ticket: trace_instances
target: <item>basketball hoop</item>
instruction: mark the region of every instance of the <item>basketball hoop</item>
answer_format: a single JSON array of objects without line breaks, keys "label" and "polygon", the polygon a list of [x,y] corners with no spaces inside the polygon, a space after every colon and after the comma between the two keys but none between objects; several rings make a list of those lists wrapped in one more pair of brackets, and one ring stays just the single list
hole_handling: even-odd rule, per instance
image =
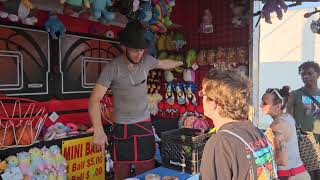
[{"label": "basketball hoop", "polygon": [[5,148],[13,146],[27,146],[33,144],[36,140],[40,134],[48,113],[46,108],[42,106],[39,102],[27,99],[21,98],[4,97],[0,97],[0,148]]}]

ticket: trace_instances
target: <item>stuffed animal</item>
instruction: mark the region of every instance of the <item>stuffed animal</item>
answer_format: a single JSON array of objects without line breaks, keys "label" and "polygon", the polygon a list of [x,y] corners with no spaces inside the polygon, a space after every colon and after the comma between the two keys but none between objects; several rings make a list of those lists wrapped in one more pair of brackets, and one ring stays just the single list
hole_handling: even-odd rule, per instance
[{"label": "stuffed animal", "polygon": [[195,82],[195,73],[193,69],[189,68],[188,69],[184,69],[183,73],[183,77],[184,81],[189,82]]},{"label": "stuffed animal", "polygon": [[210,65],[216,67],[217,65],[216,61],[216,57],[217,51],[215,49],[211,49],[207,51],[206,57],[208,65]]},{"label": "stuffed animal", "polygon": [[113,20],[115,16],[115,14],[114,13],[109,11],[108,8],[112,6],[112,1],[110,0],[91,0],[91,7],[92,15],[98,20],[103,23],[107,23]]},{"label": "stuffed animal", "polygon": [[211,33],[213,32],[212,17],[211,11],[209,9],[205,9],[204,12],[202,19],[202,21],[200,25],[200,32],[203,33]]},{"label": "stuffed animal", "polygon": [[48,19],[45,23],[45,27],[47,31],[51,35],[52,39],[58,39],[58,37],[56,36],[63,37],[65,35],[66,29],[64,25],[58,18],[54,13],[50,12],[49,11],[49,15]]},{"label": "stuffed animal", "polygon": [[186,96],[186,104],[191,104],[191,103],[195,106],[197,106],[197,102],[196,97],[194,93],[195,89],[195,87],[194,83],[190,82],[189,82],[185,84],[184,89]]},{"label": "stuffed animal", "polygon": [[33,7],[32,3],[28,0],[6,0],[2,3],[4,4],[5,11],[0,11],[0,17],[3,18],[9,18],[9,20],[13,22],[17,22],[19,19],[23,24],[32,25],[33,25],[38,22],[38,19],[31,14],[31,9],[32,11]]},{"label": "stuffed animal", "polygon": [[152,17],[148,22],[152,31],[160,33],[163,33],[167,31],[167,29],[163,23],[162,21],[165,13],[161,6],[160,2],[159,1],[154,3],[152,3]]},{"label": "stuffed animal", "polygon": [[10,169],[18,166],[18,160],[16,156],[12,155],[10,157],[9,155],[6,159],[7,165],[7,167],[5,171],[10,170]]},{"label": "stuffed animal", "polygon": [[106,172],[110,172],[113,167],[113,162],[110,154],[106,151],[105,155],[106,153]]},{"label": "stuffed animal", "polygon": [[40,149],[36,147],[32,148],[28,151],[30,155],[31,159],[31,165],[30,167],[32,172],[44,172],[44,162],[42,158],[42,154]]},{"label": "stuffed animal", "polygon": [[54,139],[58,139],[66,137],[66,135],[72,130],[67,126],[66,126],[60,122],[58,122],[48,128],[45,134],[44,139],[46,141],[48,141]]},{"label": "stuffed animal", "polygon": [[26,179],[30,180],[33,174],[33,172],[32,172],[30,167],[31,163],[30,154],[26,152],[19,152],[21,153],[17,153],[18,165],[20,169],[22,174],[23,174]]},{"label": "stuffed animal", "polygon": [[266,0],[265,4],[262,9],[262,11],[261,13],[263,18],[265,18],[265,22],[271,24],[272,24],[270,15],[272,12],[276,12],[278,19],[281,20],[283,16],[283,14],[282,9],[285,13],[287,11],[288,7],[284,2],[283,0]]},{"label": "stuffed animal", "polygon": [[186,103],[186,97],[184,91],[184,84],[182,82],[178,82],[176,88],[175,92],[176,90],[177,100],[178,104],[183,105]]},{"label": "stuffed animal", "polygon": [[173,105],[175,101],[175,97],[173,91],[174,93],[174,86],[172,82],[168,82],[170,83],[165,83],[166,90],[165,97],[166,102],[170,105]]},{"label": "stuffed animal", "polygon": [[43,146],[45,147],[41,148],[41,152],[44,165],[45,170],[48,175],[48,172],[52,172],[54,169],[54,159],[53,155],[52,155],[50,150],[47,147]]},{"label": "stuffed animal", "polygon": [[156,91],[156,92],[152,94],[148,94],[148,109],[150,113],[150,114],[155,115],[157,114],[159,110],[158,107],[158,103],[162,100],[162,96],[159,94],[157,90]]},{"label": "stuffed animal", "polygon": [[155,41],[156,41],[154,32],[150,31],[152,30],[149,30],[145,31],[145,32],[144,36],[149,45],[148,49],[148,53],[153,56],[156,57],[157,53],[157,50],[155,46]]},{"label": "stuffed animal", "polygon": [[245,0],[232,0],[230,4],[230,7],[233,13],[232,23],[234,26],[235,27],[240,28],[238,27],[243,27],[249,23],[249,13],[250,7],[249,3]]},{"label": "stuffed animal", "polygon": [[46,174],[42,173],[38,173],[34,175],[33,175],[31,180],[48,180],[48,176]]},{"label": "stuffed animal", "polygon": [[186,41],[182,33],[178,32],[175,32],[173,39],[173,44],[174,44],[177,51],[178,51],[183,48],[183,47],[186,43]]},{"label": "stuffed animal", "polygon": [[198,65],[203,66],[208,65],[207,60],[207,51],[205,50],[200,50],[197,56],[197,60],[196,61]]},{"label": "stuffed animal", "polygon": [[150,21],[150,20],[152,17],[152,11],[151,0],[141,0],[141,2],[138,9],[138,19],[141,21],[146,22]]},{"label": "stuffed animal", "polygon": [[[56,171],[62,173],[62,170],[65,170],[66,172],[67,163],[65,159],[61,153],[61,152],[60,148],[56,145],[51,145],[53,146],[49,146],[51,147],[49,148],[52,154],[54,161],[55,161],[54,168]],[[59,174],[62,176],[65,174]]]},{"label": "stuffed animal", "polygon": [[187,67],[191,67],[196,61],[197,57],[197,54],[195,50],[193,49],[189,49],[191,50],[187,50],[189,51],[187,52],[185,60],[186,60]]},{"label": "stuffed animal", "polygon": [[88,11],[88,10],[90,7],[90,0],[60,0],[60,3],[63,4],[64,4],[63,14],[70,16],[75,16],[75,14],[79,13],[78,15],[80,19],[88,19],[90,15],[90,14]]}]

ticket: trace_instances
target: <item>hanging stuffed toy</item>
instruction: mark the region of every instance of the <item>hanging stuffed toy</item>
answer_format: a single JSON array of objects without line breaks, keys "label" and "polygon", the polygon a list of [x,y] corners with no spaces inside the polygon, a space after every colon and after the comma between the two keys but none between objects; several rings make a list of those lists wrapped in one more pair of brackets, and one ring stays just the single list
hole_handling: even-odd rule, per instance
[{"label": "hanging stuffed toy", "polygon": [[262,9],[262,11],[261,13],[263,18],[265,18],[265,22],[271,24],[272,24],[270,15],[272,12],[276,12],[278,19],[281,20],[283,16],[283,12],[282,11],[286,12],[288,8],[288,7],[284,2],[283,0],[266,0],[265,4]]},{"label": "hanging stuffed toy", "polygon": [[200,32],[203,33],[211,33],[213,32],[212,17],[211,11],[209,9],[205,9],[204,12],[202,19],[202,21],[200,25]]},{"label": "hanging stuffed toy", "polygon": [[175,92],[176,91],[177,100],[178,104],[183,105],[186,103],[186,97],[184,91],[184,84],[182,82],[178,82],[176,88]]},{"label": "hanging stuffed toy", "polygon": [[187,42],[186,41],[182,33],[177,31],[176,31],[173,38],[173,43],[175,47],[176,51],[178,51],[183,48],[184,44],[185,46]]},{"label": "hanging stuffed toy", "polygon": [[164,33],[168,30],[167,29],[163,23],[164,14],[166,13],[164,8],[163,10],[161,4],[159,0],[158,2],[152,3],[152,17],[148,22],[152,31],[160,33]]},{"label": "hanging stuffed toy", "polygon": [[185,86],[184,89],[185,87],[186,100],[186,104],[191,104],[191,103],[195,106],[197,106],[197,102],[196,97],[194,93],[196,88],[195,87],[194,83],[190,82],[186,83],[185,82]]},{"label": "hanging stuffed toy", "polygon": [[4,5],[5,11],[0,11],[0,17],[3,18],[8,18],[10,21],[15,22],[19,21],[20,20],[23,24],[32,25],[33,25],[38,22],[38,19],[31,14],[31,9],[32,11],[33,7],[32,3],[28,0],[2,0]]},{"label": "hanging stuffed toy", "polygon": [[249,24],[249,18],[250,2],[249,4],[247,0],[232,0],[230,6],[231,9],[233,13],[232,24],[237,28],[241,27],[245,27],[245,25]]},{"label": "hanging stuffed toy", "polygon": [[60,3],[64,5],[63,12],[64,15],[73,16],[79,16],[80,19],[88,19],[90,15],[90,14],[88,11],[88,10],[90,7],[90,0],[60,0]]},{"label": "hanging stuffed toy", "polygon": [[173,83],[171,82],[167,83],[165,83],[166,90],[165,97],[166,102],[170,105],[173,105],[175,101],[174,90],[175,89]]},{"label": "hanging stuffed toy", "polygon": [[51,35],[52,39],[58,39],[58,35],[59,37],[63,37],[65,35],[66,29],[64,25],[59,19],[55,13],[49,12],[49,16],[47,21],[45,23],[45,27],[47,31]]},{"label": "hanging stuffed toy", "polygon": [[105,151],[106,157],[106,172],[110,172],[113,168],[113,163],[110,153],[107,151]]},{"label": "hanging stuffed toy", "polygon": [[147,95],[148,99],[148,109],[151,115],[155,115],[157,114],[159,110],[158,105],[158,103],[160,103],[162,99],[162,96],[158,93],[157,89],[156,92],[152,94],[149,94]]},{"label": "hanging stuffed toy", "polygon": [[188,50],[188,51],[186,55],[186,58],[185,58],[188,69],[190,67],[192,67],[192,65],[196,62],[197,54],[196,50],[192,49]]},{"label": "hanging stuffed toy", "polygon": [[145,32],[144,36],[148,43],[149,44],[148,49],[148,53],[154,57],[156,57],[157,53],[157,50],[155,46],[156,40],[154,32],[149,29],[150,30],[145,31]]},{"label": "hanging stuffed toy", "polygon": [[183,72],[183,77],[184,81],[189,82],[195,82],[195,71],[191,68],[187,68],[189,69],[184,69]]},{"label": "hanging stuffed toy", "polygon": [[115,14],[107,9],[113,5],[111,0],[91,0],[91,8],[92,14],[95,18],[96,19],[103,23],[107,23],[113,20],[115,16]]},{"label": "hanging stuffed toy", "polygon": [[140,21],[147,22],[152,18],[152,11],[151,0],[141,0],[140,4],[138,8],[138,18]]}]

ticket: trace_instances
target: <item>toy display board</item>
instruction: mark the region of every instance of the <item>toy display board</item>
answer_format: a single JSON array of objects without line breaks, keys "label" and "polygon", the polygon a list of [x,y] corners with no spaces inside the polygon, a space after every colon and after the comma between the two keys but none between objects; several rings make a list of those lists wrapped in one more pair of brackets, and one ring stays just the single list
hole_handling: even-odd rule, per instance
[{"label": "toy display board", "polygon": [[105,179],[105,161],[104,152],[101,147],[92,146],[92,136],[88,136],[90,137],[86,137],[75,139],[63,141],[62,146],[62,153],[66,159],[68,166],[67,173],[68,171],[68,179],[73,180],[87,179],[90,180],[101,179]]},{"label": "toy display board", "polygon": [[4,26],[0,25],[0,91],[8,95],[48,95],[48,78],[50,70],[50,56],[49,37],[47,32],[39,30],[21,28]]},{"label": "toy display board", "polygon": [[90,93],[104,66],[111,60],[121,53],[121,49],[119,47],[117,42],[109,40],[101,39],[96,39],[83,37],[72,35],[67,35],[60,39],[59,43],[60,55],[59,60],[60,80],[57,90],[61,92],[56,93],[61,95],[85,93],[87,94]]}]

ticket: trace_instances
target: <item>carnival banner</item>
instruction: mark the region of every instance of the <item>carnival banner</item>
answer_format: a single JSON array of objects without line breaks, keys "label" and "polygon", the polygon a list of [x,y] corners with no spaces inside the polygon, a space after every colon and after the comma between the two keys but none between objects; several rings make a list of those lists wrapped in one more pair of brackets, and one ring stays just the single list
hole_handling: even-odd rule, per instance
[{"label": "carnival banner", "polygon": [[68,178],[70,180],[90,180],[105,179],[105,163],[104,152],[101,147],[92,146],[92,136],[87,137],[63,141],[62,146],[62,153],[67,161],[68,167],[67,166]]}]

